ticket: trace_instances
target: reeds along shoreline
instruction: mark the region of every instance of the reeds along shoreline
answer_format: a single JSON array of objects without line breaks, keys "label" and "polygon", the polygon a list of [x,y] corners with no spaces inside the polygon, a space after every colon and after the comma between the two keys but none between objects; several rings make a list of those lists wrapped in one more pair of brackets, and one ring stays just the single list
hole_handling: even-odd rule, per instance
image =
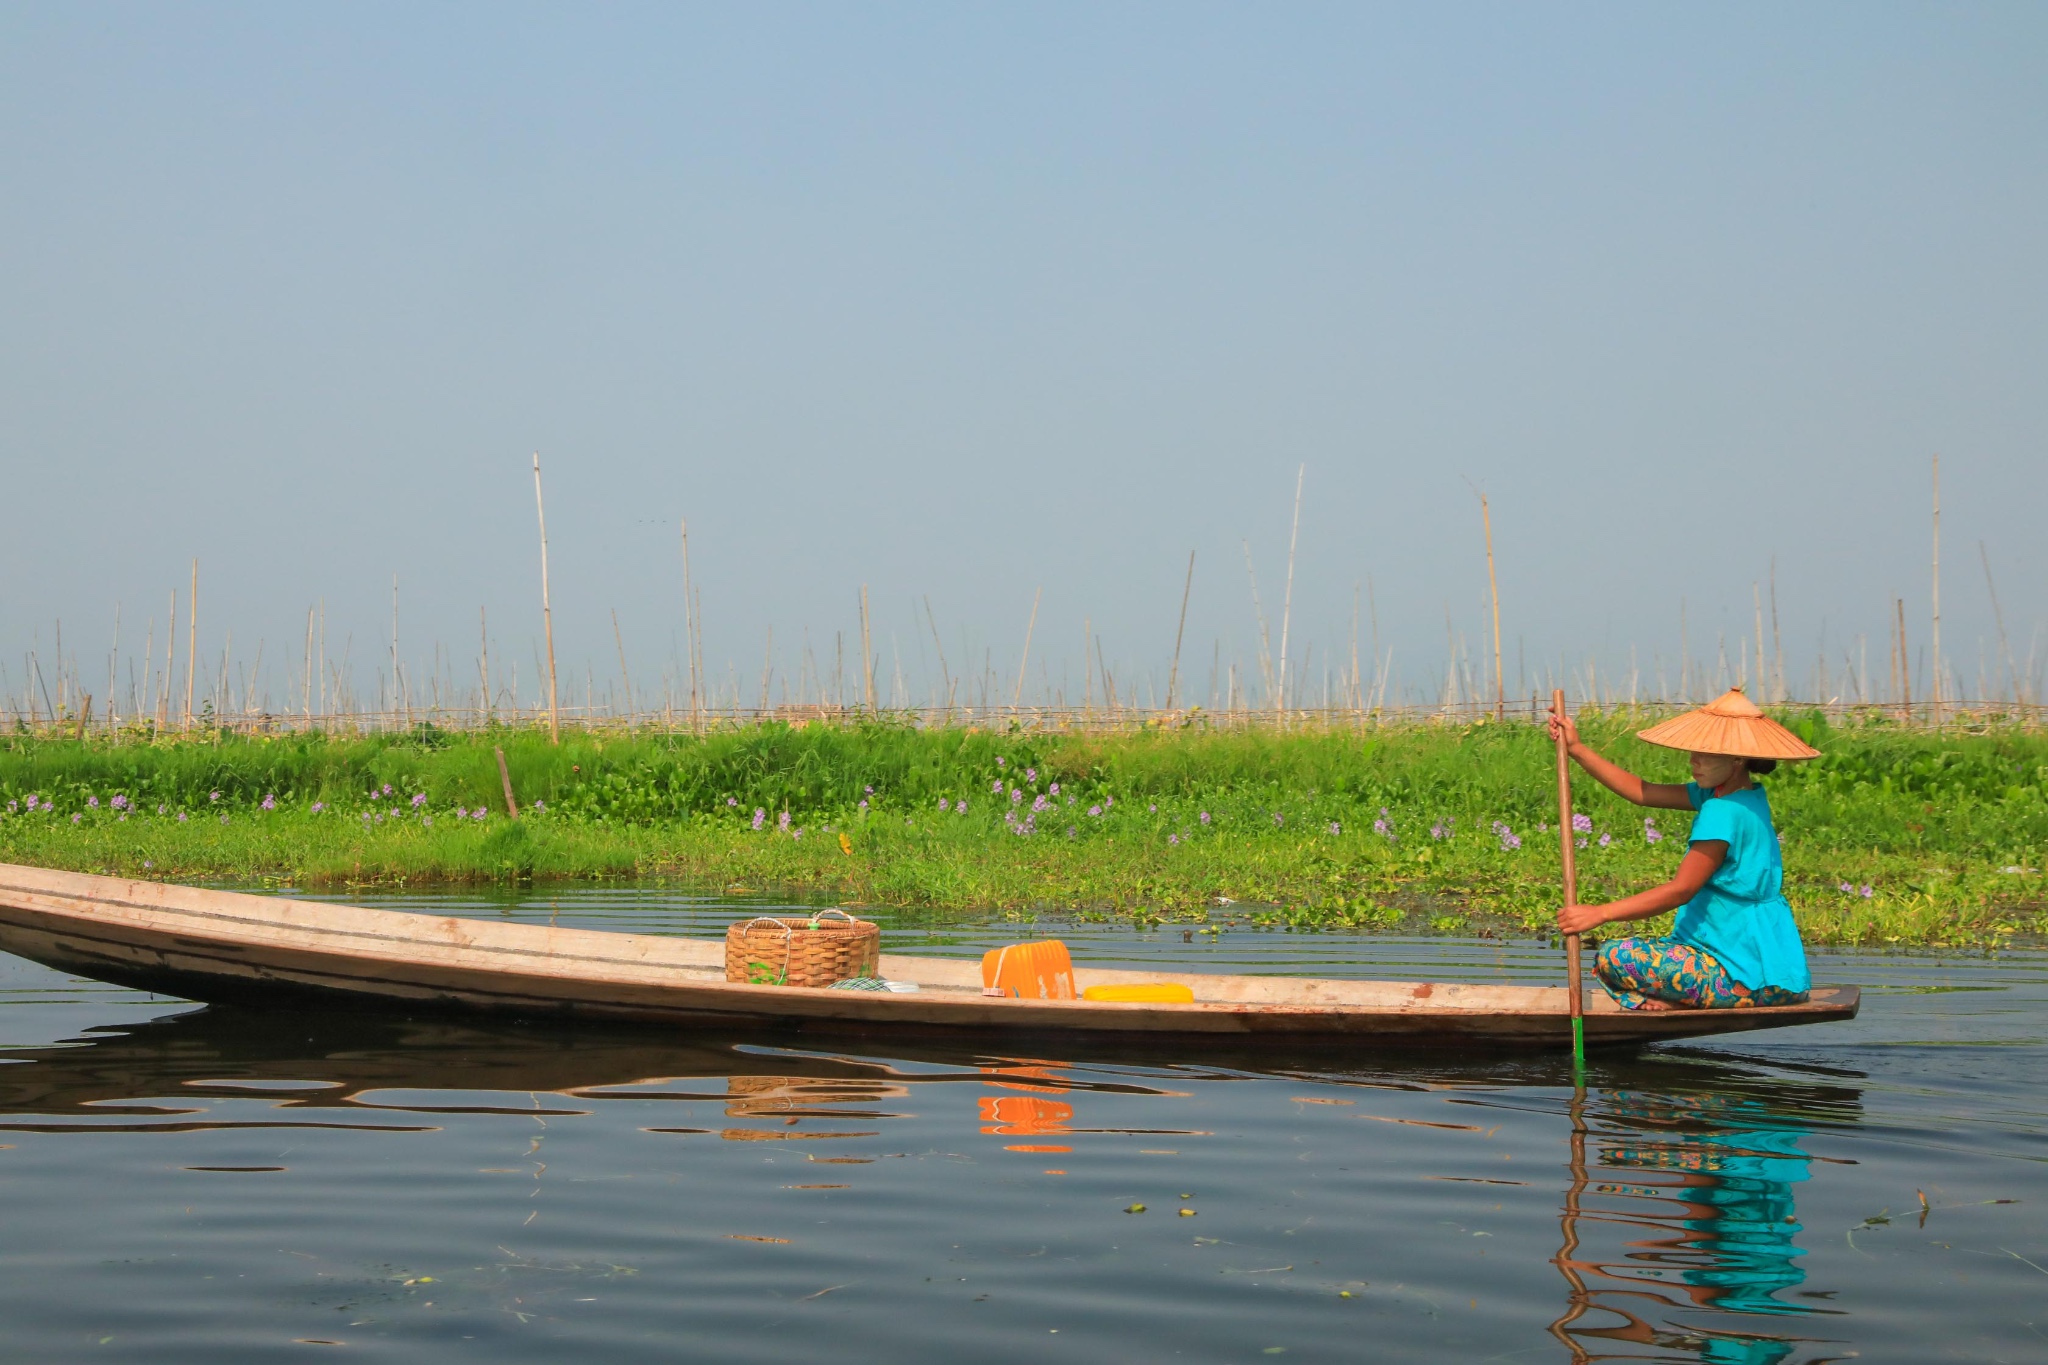
[{"label": "reeds along shoreline", "polygon": [[[675,707],[638,711],[590,705],[557,708],[562,727],[598,733],[699,734],[765,724],[858,726],[876,723],[907,727],[1110,733],[1187,728],[1352,732],[1423,725],[1458,726],[1492,721],[1541,725],[1548,717],[1548,704],[1533,696],[1503,703],[1481,697],[1448,702],[1356,707],[1151,708],[1124,704],[865,707],[860,705],[784,704]],[[0,708],[0,733],[120,743],[212,735],[400,735],[425,727],[458,734],[550,728],[549,707],[422,706],[377,710],[217,712],[207,706],[187,724],[177,716],[97,714],[88,695],[77,709],[61,706],[54,717],[38,707]],[[2048,703],[2001,700],[1888,703],[1788,700],[1771,706],[1777,713],[1818,716],[1835,725],[1888,724],[1916,730],[1966,733],[1990,727],[2040,728],[2048,719]],[[1610,717],[1662,718],[1695,703],[1587,701],[1572,708]]]}]

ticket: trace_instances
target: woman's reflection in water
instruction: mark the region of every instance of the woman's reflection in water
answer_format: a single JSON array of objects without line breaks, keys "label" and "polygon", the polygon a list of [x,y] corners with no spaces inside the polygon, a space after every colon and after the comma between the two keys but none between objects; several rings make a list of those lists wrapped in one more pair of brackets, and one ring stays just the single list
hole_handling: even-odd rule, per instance
[{"label": "woman's reflection in water", "polygon": [[[1812,1159],[1800,1146],[1813,1118],[1854,1107],[1859,1094],[1844,1087],[1799,1086],[1793,1094],[1655,1093],[1578,1091],[1573,1099],[1572,1181],[1564,1216],[1565,1247],[1557,1262],[1572,1288],[1570,1309],[1552,1329],[1578,1360],[1643,1356],[1642,1346],[1657,1348],[1650,1358],[1702,1360],[1722,1365],[1778,1365],[1811,1339],[1791,1331],[1698,1319],[1698,1313],[1788,1316],[1828,1311],[1793,1299],[1789,1293],[1805,1281],[1793,1187],[1809,1179]],[[1625,1238],[1609,1257],[1585,1257],[1578,1243],[1613,1230]],[[1579,1322],[1597,1309],[1620,1316],[1620,1325]],[[1592,1349],[1604,1341],[1629,1344],[1619,1352]]]}]

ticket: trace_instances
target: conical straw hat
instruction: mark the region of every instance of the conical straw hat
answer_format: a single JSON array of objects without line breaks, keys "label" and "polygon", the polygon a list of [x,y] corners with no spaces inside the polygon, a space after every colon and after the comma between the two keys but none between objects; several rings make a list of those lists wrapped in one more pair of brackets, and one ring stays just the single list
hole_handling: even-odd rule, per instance
[{"label": "conical straw hat", "polygon": [[1648,743],[1685,751],[1750,758],[1796,761],[1819,757],[1819,752],[1802,742],[1797,736],[1765,715],[1737,686],[1707,705],[1665,721],[1638,734]]}]

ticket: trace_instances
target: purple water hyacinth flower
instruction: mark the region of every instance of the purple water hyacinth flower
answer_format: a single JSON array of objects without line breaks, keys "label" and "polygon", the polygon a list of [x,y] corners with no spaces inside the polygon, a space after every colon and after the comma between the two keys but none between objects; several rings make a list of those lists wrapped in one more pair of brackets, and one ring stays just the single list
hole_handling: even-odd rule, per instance
[{"label": "purple water hyacinth flower", "polygon": [[488,815],[486,808],[479,806],[472,811],[470,818],[474,821],[480,822],[486,820]]},{"label": "purple water hyacinth flower", "polygon": [[[368,824],[373,820],[373,812],[363,811],[360,817],[363,823]],[[180,819],[184,818],[181,812]]]},{"label": "purple water hyacinth flower", "polygon": [[1054,782],[1049,785],[1049,793],[1054,796],[1059,796],[1061,789],[1059,782]]},{"label": "purple water hyacinth flower", "polygon": [[26,809],[31,812],[37,809],[39,804],[39,795],[32,793],[25,798],[26,802]]},{"label": "purple water hyacinth flower", "polygon": [[[765,809],[757,807],[753,813],[751,824],[752,830],[759,831],[764,827],[766,816]],[[861,806],[865,807],[864,801]]]},{"label": "purple water hyacinth flower", "polygon": [[144,860],[143,865],[144,869],[149,869],[153,868],[153,861],[149,860]]},{"label": "purple water hyacinth flower", "polygon": [[1156,813],[1157,809],[1156,804],[1148,804],[1148,813]]},{"label": "purple water hyacinth flower", "polygon": [[390,816],[395,819],[401,817],[403,813],[399,808],[394,807],[389,811]]},{"label": "purple water hyacinth flower", "polygon": [[1013,805],[1020,803],[1022,798],[1022,791],[1013,787],[1009,792],[1010,800]]},{"label": "purple water hyacinth flower", "polygon": [[1170,846],[1177,846],[1180,841],[1179,835],[1175,833],[1170,833],[1168,840]]},{"label": "purple water hyacinth flower", "polygon": [[1874,895],[1873,888],[1870,884],[1865,884],[1860,887],[1860,894],[1863,899],[1870,899]]},{"label": "purple water hyacinth flower", "polygon": [[941,813],[947,813],[950,809],[950,804],[948,799],[941,796],[938,800],[938,808]]},{"label": "purple water hyacinth flower", "polygon": [[1593,822],[1590,816],[1582,813],[1575,813],[1571,819],[1573,830],[1578,833],[1590,833],[1593,827]]},{"label": "purple water hyacinth flower", "polygon": [[532,809],[537,812],[543,813],[547,810],[544,800],[536,800],[533,804]]},{"label": "purple water hyacinth flower", "polygon": [[[71,817],[71,822],[75,825],[80,823],[82,816],[78,813],[74,813]],[[225,817],[223,817],[223,822],[225,822]]]},{"label": "purple water hyacinth flower", "polygon": [[[322,813],[326,808],[325,803],[317,801],[312,804],[311,809],[312,813]],[[462,813],[458,808],[458,816]]]},{"label": "purple water hyacinth flower", "polygon": [[1026,773],[1026,778],[1028,783],[1035,783],[1038,777],[1037,770],[1032,766],[1027,766]]},{"label": "purple water hyacinth flower", "polygon": [[89,795],[87,799],[87,806],[92,809],[96,809],[100,806],[99,798],[95,795]]},{"label": "purple water hyacinth flower", "polygon": [[1001,755],[997,755],[995,759],[996,765],[999,767],[1003,767],[1006,765],[1006,761],[1005,757]]},{"label": "purple water hyacinth flower", "polygon": [[417,793],[411,799],[411,806],[416,809],[425,805],[428,798],[424,793]]},{"label": "purple water hyacinth flower", "polygon": [[728,796],[726,803],[729,807],[737,807],[738,803],[736,797]]},{"label": "purple water hyacinth flower", "polygon": [[1381,818],[1387,818],[1391,815],[1389,809],[1385,807],[1380,807],[1378,813]]},{"label": "purple water hyacinth flower", "polygon": [[1598,842],[1599,846],[1605,848],[1611,845],[1612,841],[1612,834],[1604,831],[1600,836]]},{"label": "purple water hyacinth flower", "polygon": [[123,794],[116,794],[111,799],[110,803],[114,809],[121,810],[128,809],[130,805],[129,799]]},{"label": "purple water hyacinth flower", "polygon": [[210,802],[218,802],[221,796],[220,792],[216,790],[210,793]]},{"label": "purple water hyacinth flower", "polygon": [[455,818],[460,819],[466,818],[468,814],[467,808],[459,804],[455,809]]},{"label": "purple water hyacinth flower", "polygon": [[1492,826],[1493,831],[1498,837],[1501,849],[1505,851],[1511,851],[1518,850],[1521,846],[1522,841],[1505,822],[1496,820]]},{"label": "purple water hyacinth flower", "polygon": [[1272,813],[1272,818],[1276,828],[1284,827],[1284,815],[1277,811]]},{"label": "purple water hyacinth flower", "polygon": [[162,815],[167,813],[167,807],[161,803],[157,808],[157,814]]},{"label": "purple water hyacinth flower", "polygon": [[1041,795],[1034,799],[1031,809],[1034,814],[1049,808],[1051,803],[1045,796]]},{"label": "purple water hyacinth flower", "polygon": [[963,798],[956,803],[956,812],[960,815],[964,815],[968,813],[968,804],[967,800]]},{"label": "purple water hyacinth flower", "polygon": [[[864,798],[857,803],[857,809],[864,815],[869,811],[869,802]],[[760,827],[757,818],[756,829]]]},{"label": "purple water hyacinth flower", "polygon": [[1588,839],[1583,836],[1576,838],[1575,845],[1577,849],[1585,849],[1588,845]]},{"label": "purple water hyacinth flower", "polygon": [[1838,888],[1841,893],[1848,895],[1854,895],[1855,889],[1851,883],[1845,881],[1838,884]]},{"label": "purple water hyacinth flower", "polygon": [[1391,838],[1391,828],[1385,818],[1375,819],[1373,826],[1374,832],[1382,836]]},{"label": "purple water hyacinth flower", "polygon": [[799,841],[803,837],[804,831],[802,827],[797,827],[792,833],[792,838]]},{"label": "purple water hyacinth flower", "polygon": [[1331,821],[1328,826],[1330,834],[1334,836],[1341,835],[1341,823],[1336,821]]},{"label": "purple water hyacinth flower", "polygon": [[186,822],[188,819],[187,812],[181,811],[177,815],[177,821],[181,823]]},{"label": "purple water hyacinth flower", "polygon": [[872,785],[866,785],[863,793],[870,796],[874,794],[874,789]]},{"label": "purple water hyacinth flower", "polygon": [[382,786],[380,794],[387,796],[392,794],[393,788],[388,782]]},{"label": "purple water hyacinth flower", "polygon": [[1099,804],[1089,806],[1088,813],[1091,817],[1100,817],[1103,813],[1103,807]]},{"label": "purple water hyacinth flower", "polygon": [[16,812],[18,803],[14,800],[9,800],[7,808],[10,814]]},{"label": "purple water hyacinth flower", "polygon": [[1646,817],[1643,822],[1645,842],[1653,844],[1658,842],[1664,837],[1662,832],[1657,829],[1654,817]]},{"label": "purple water hyacinth flower", "polygon": [[274,811],[276,808],[276,800],[274,794],[266,793],[260,804],[262,809],[268,811]]},{"label": "purple water hyacinth flower", "polygon": [[778,826],[779,830],[786,832],[790,829],[791,817],[789,812],[785,809],[778,815]]},{"label": "purple water hyacinth flower", "polygon": [[1198,813],[1198,820],[1201,825],[1208,826],[1211,822],[1211,814],[1205,810]]},{"label": "purple water hyacinth flower", "polygon": [[1001,779],[997,779],[992,783],[991,792],[999,795],[1004,789],[1004,784]]},{"label": "purple water hyacinth flower", "polygon": [[1114,797],[1106,797],[1104,801],[1104,806],[1107,808],[1113,807],[1114,803]]}]

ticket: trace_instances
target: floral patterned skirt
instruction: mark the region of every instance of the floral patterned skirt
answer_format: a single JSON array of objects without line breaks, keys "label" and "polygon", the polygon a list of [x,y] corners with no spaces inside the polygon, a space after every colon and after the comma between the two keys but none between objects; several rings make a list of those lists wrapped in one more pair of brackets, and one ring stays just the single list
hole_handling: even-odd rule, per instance
[{"label": "floral patterned skirt", "polygon": [[1602,943],[1596,952],[1595,974],[1606,989],[1624,1008],[1640,1009],[1648,999],[1686,1008],[1733,1008],[1803,1003],[1809,995],[1776,987],[1748,988],[1733,980],[1718,959],[1698,948],[1672,939],[1631,937]]}]

